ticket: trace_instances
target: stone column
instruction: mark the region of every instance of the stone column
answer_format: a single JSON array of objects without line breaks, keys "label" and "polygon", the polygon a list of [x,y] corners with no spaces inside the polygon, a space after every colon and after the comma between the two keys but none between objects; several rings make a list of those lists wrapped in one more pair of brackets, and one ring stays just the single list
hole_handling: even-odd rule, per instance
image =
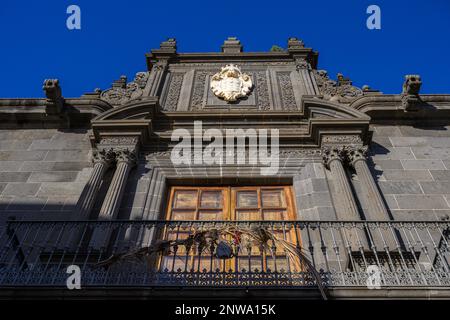
[{"label": "stone column", "polygon": [[[136,163],[136,156],[134,151],[130,151],[127,149],[115,151],[116,157],[116,168],[108,190],[99,213],[98,220],[103,221],[116,219],[118,213],[125,188],[130,170]],[[108,246],[107,242],[112,230],[111,226],[105,226],[105,228],[99,228],[93,234],[91,243],[93,247],[98,248]]]},{"label": "stone column", "polygon": [[[361,219],[354,195],[347,175],[344,168],[345,152],[345,148],[341,146],[337,146],[323,147],[323,158],[325,167],[330,170],[332,182],[334,186],[335,192],[333,196],[333,202],[335,206],[336,215],[338,220],[344,220],[357,221]],[[349,229],[344,228],[340,230],[340,237],[337,242],[342,263],[342,267],[344,271],[349,265],[350,254],[355,251],[359,251],[368,248],[366,238],[364,231],[353,228]]]},{"label": "stone column", "polygon": [[[72,218],[73,221],[82,220],[88,220],[93,207],[106,172],[114,160],[114,153],[110,150],[102,149],[104,150],[94,150],[92,160],[94,164],[93,169],[76,205]],[[70,247],[75,248],[79,245],[85,231],[86,225],[73,225],[70,234]]]},{"label": "stone column", "polygon": [[368,166],[366,157],[367,147],[358,147],[349,149],[349,159],[356,172],[362,191],[365,195],[365,201],[368,211],[366,217],[367,220],[390,220],[388,210],[384,203],[375,181]]},{"label": "stone column", "polygon": [[[365,213],[366,220],[379,221],[387,221],[391,220],[389,214],[376,183],[368,166],[366,157],[367,147],[360,146],[362,147],[353,147],[348,149],[349,160],[356,172],[360,185],[361,191],[364,196],[367,211]],[[395,242],[390,231],[386,229],[376,228],[371,230],[367,230],[368,240],[373,251],[385,251],[395,248]]]},{"label": "stone column", "polygon": [[325,166],[329,169],[336,189],[339,193],[339,196],[334,198],[337,215],[339,220],[360,220],[360,217],[356,203],[348,178],[343,166],[343,157],[344,153],[342,148],[330,148],[325,147],[323,151],[324,157],[323,157]]},{"label": "stone column", "polygon": [[95,150],[93,154],[93,160],[94,166],[90,177],[84,188],[80,197],[76,205],[74,218],[77,220],[83,220],[88,219],[95,201],[103,179],[104,175],[114,159],[114,154],[112,150],[103,150],[99,151]]}]

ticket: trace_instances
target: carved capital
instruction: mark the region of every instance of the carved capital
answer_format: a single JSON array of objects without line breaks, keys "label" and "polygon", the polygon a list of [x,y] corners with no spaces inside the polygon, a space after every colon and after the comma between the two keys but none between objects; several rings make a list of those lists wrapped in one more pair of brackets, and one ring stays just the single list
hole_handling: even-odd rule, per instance
[{"label": "carved capital", "polygon": [[102,163],[108,166],[109,166],[114,162],[115,158],[115,153],[113,149],[104,149],[100,150],[94,150],[93,153],[92,157],[92,161],[94,164],[98,163]]},{"label": "carved capital", "polygon": [[328,146],[322,148],[323,164],[324,162],[325,167],[329,168],[329,165],[332,161],[337,160],[343,162],[345,158],[345,151],[346,151],[344,147],[334,147]]},{"label": "carved capital", "polygon": [[123,149],[115,152],[116,156],[116,159],[117,163],[125,162],[132,166],[133,166],[136,164],[137,160],[136,152],[135,151],[131,151],[128,149]]},{"label": "carved capital", "polygon": [[348,147],[346,152],[347,154],[348,159],[351,165],[354,166],[356,162],[361,161],[366,161],[367,159],[367,153],[368,149],[366,145],[361,147]]}]

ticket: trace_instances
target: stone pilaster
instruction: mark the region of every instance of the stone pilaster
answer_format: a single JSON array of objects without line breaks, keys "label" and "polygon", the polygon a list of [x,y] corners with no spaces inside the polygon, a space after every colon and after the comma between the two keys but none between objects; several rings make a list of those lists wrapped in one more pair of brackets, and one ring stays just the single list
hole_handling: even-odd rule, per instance
[{"label": "stone pilaster", "polygon": [[[349,148],[348,153],[349,160],[356,172],[360,185],[362,193],[365,195],[365,202],[367,211],[365,212],[366,220],[380,220],[382,221],[391,220],[387,209],[371,172],[368,166],[366,157],[367,147],[356,147],[352,148]],[[389,247],[391,249],[395,248],[395,241],[392,237],[390,230],[383,230],[380,228],[376,228],[376,230],[367,230],[368,240],[370,247],[373,251],[389,251]]]},{"label": "stone pilaster", "polygon": [[[88,220],[95,202],[104,177],[106,172],[114,160],[115,156],[114,152],[111,150],[102,149],[104,150],[94,150],[92,158],[93,164],[93,169],[76,205],[72,218],[72,220],[78,221],[79,220]],[[79,245],[85,231],[85,226],[74,226],[70,236],[70,247],[76,247]]]},{"label": "stone pilaster", "polygon": [[354,167],[360,183],[362,192],[366,195],[365,199],[368,212],[367,211],[366,220],[390,220],[388,210],[385,205],[371,172],[367,164],[366,151],[367,153],[367,147],[356,147],[349,149],[348,154],[351,165]]},{"label": "stone pilaster", "polygon": [[339,192],[339,197],[334,198],[336,212],[339,220],[359,220],[360,218],[354,196],[346,173],[343,166],[344,156],[345,156],[343,148],[325,147],[323,150],[323,158],[325,166],[330,170],[335,187]]},{"label": "stone pilaster", "polygon": [[93,160],[94,166],[90,177],[84,188],[76,206],[74,218],[77,220],[81,220],[88,219],[95,201],[103,179],[105,173],[112,163],[115,155],[113,151],[104,149],[99,151],[97,149],[93,153]]},{"label": "stone pilaster", "polygon": [[136,162],[136,158],[135,153],[127,149],[116,152],[116,163],[117,161],[115,172],[108,190],[100,211],[99,216],[99,220],[110,220],[116,218],[118,211],[130,170],[134,166]]},{"label": "stone pilaster", "polygon": [[[333,202],[338,220],[359,220],[361,219],[353,192],[347,175],[344,168],[344,163],[346,155],[346,149],[342,146],[325,146],[322,151],[323,153],[323,159],[325,167],[329,169],[331,174],[331,182],[334,186]],[[341,269],[345,270],[349,264],[350,256],[352,252],[367,248],[366,236],[362,230],[348,229],[342,229],[340,232],[340,238],[338,242],[339,252],[342,263]]]},{"label": "stone pilaster", "polygon": [[[132,168],[136,163],[136,152],[128,149],[123,149],[115,151],[116,161],[116,168],[99,214],[98,220],[103,221],[113,220],[117,218],[118,213],[123,196],[129,173]],[[91,243],[94,248],[107,247],[111,230],[106,226],[104,230],[100,228],[94,232]]]}]

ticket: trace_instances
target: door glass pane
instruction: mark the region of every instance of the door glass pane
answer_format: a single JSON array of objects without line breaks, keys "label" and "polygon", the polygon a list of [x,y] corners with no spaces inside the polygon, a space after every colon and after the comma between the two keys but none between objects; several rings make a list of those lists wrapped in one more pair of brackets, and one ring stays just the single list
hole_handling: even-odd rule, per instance
[{"label": "door glass pane", "polygon": [[258,204],[257,191],[239,191],[237,194],[237,207],[242,208],[257,208]]},{"label": "door glass pane", "polygon": [[261,220],[261,217],[259,211],[242,210],[238,210],[236,216],[237,214],[237,220],[245,220],[243,221],[250,220]]},{"label": "door glass pane", "polygon": [[174,203],[173,208],[196,208],[197,204],[197,191],[193,190],[177,190],[175,193],[174,199]]},{"label": "door glass pane", "polygon": [[221,208],[222,206],[222,192],[220,191],[202,191],[201,196],[200,207],[203,208]]},{"label": "door glass pane", "polygon": [[195,212],[190,211],[178,210],[173,210],[171,220],[194,220],[195,218]]},{"label": "door glass pane", "polygon": [[286,207],[285,203],[284,194],[283,190],[262,190],[262,203],[263,207]]},{"label": "door glass pane", "polygon": [[264,210],[263,213],[263,220],[287,220],[285,210]]},{"label": "door glass pane", "polygon": [[218,220],[223,220],[224,217],[223,216],[222,211],[212,210],[200,210],[198,220],[209,220],[213,221]]}]

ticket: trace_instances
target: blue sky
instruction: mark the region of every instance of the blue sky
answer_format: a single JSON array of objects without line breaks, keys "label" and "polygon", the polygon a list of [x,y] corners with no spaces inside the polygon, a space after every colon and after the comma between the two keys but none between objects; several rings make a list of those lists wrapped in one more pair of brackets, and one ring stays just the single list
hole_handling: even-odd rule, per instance
[{"label": "blue sky", "polygon": [[[123,1],[50,0],[32,1],[2,0],[0,10],[0,97],[43,97],[42,83],[45,78],[59,78],[65,97],[74,97],[97,88],[105,89],[123,73],[131,80],[135,73],[146,69],[144,54],[168,37],[176,37],[179,52],[207,51],[219,51],[224,39],[229,36],[236,36],[242,41],[245,51],[268,51],[274,43],[285,48],[288,36],[296,36],[303,40],[307,46],[319,51],[319,69],[326,69],[334,78],[338,71],[349,77],[359,86],[367,84],[386,93],[400,93],[404,74],[421,74],[423,82],[422,93],[450,93],[450,0],[332,1],[255,1],[251,0],[167,1],[131,0]],[[70,31],[66,27],[66,7],[76,3],[81,9],[81,30]],[[366,25],[366,9],[371,3],[381,7],[381,30],[367,30]]]}]

